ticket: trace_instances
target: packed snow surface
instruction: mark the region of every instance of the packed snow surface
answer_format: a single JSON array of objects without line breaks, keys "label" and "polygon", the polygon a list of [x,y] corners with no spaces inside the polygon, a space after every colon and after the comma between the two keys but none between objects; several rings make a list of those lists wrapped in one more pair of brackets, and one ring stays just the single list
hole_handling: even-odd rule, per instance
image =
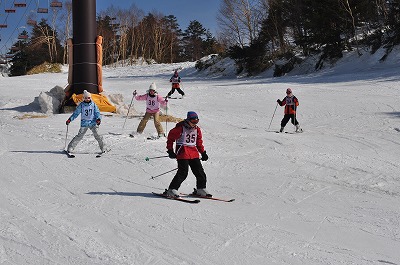
[{"label": "packed snow surface", "polygon": [[[365,55],[361,58],[348,54],[334,67],[300,76],[301,68],[286,77],[274,78],[264,76],[244,78],[195,72],[194,63],[148,65],[103,68],[104,88],[108,94],[122,94],[126,105],[130,104],[134,90],[144,94],[151,83],[156,82],[159,94],[165,96],[170,88],[169,79],[175,69],[180,69],[185,99],[171,99],[168,103],[168,114],[184,119],[188,111],[197,111],[209,160],[202,163],[208,178],[207,189],[216,197],[236,200],[229,203],[201,199],[200,204],[189,204],[153,196],[151,192],[163,192],[173,178],[175,171],[150,179],[155,176],[176,168],[176,161],[168,158],[144,159],[166,155],[165,138],[150,141],[145,138],[156,133],[153,123],[149,121],[143,135],[135,138],[127,136],[138,127],[140,118],[105,112],[99,129],[111,151],[100,158],[94,157],[100,148],[89,130],[77,148],[75,159],[68,158],[62,151],[79,129],[79,118],[66,127],[65,122],[70,114],[42,114],[31,103],[41,93],[66,84],[67,73],[0,78],[0,264],[139,264],[216,264],[220,265],[245,264],[301,264],[314,265],[363,264],[400,265],[400,80],[398,52],[393,52],[386,62],[380,63],[372,56]],[[275,133],[283,116],[283,110],[275,101],[283,98],[289,86],[300,101],[297,117],[304,133]],[[195,177],[191,172],[179,191],[189,193],[195,188]],[[144,102],[133,101],[133,108],[144,113]],[[294,132],[294,126],[289,123],[284,130]],[[163,123],[164,129],[172,129],[173,123]]]}]

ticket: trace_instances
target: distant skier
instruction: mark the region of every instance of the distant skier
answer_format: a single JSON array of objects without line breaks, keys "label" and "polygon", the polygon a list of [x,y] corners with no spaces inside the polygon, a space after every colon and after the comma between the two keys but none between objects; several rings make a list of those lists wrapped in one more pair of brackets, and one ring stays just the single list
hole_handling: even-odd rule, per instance
[{"label": "distant skier", "polygon": [[[178,123],[175,128],[171,129],[168,134],[167,145],[167,153],[171,159],[177,159],[178,165],[178,170],[170,184],[168,190],[166,190],[164,194],[173,197],[179,197],[178,190],[182,183],[188,176],[189,165],[196,178],[196,188],[193,194],[201,196],[212,197],[206,189],[206,181],[207,183],[206,175],[202,166],[201,161],[208,161],[208,156],[203,146],[202,133],[201,129],[197,125],[199,121],[198,116],[195,112],[189,111],[187,114],[187,118],[183,121]],[[173,149],[173,143],[176,141],[175,152]],[[201,160],[200,162],[199,153],[201,154]]]},{"label": "distant skier", "polygon": [[86,90],[84,90],[83,95],[83,101],[78,105],[76,109],[66,122],[67,126],[76,118],[81,115],[81,126],[77,135],[72,139],[67,148],[67,152],[71,154],[77,145],[82,139],[89,128],[93,133],[94,138],[97,140],[102,153],[106,151],[102,136],[98,134],[98,127],[101,123],[101,117],[100,112],[98,107],[91,99],[91,94]]},{"label": "distant skier", "polygon": [[172,82],[172,88],[170,92],[169,91],[168,95],[166,96],[170,98],[171,96],[175,91],[175,88],[178,92],[178,93],[182,95],[182,97],[186,94],[181,90],[180,85],[181,79],[179,75],[177,70],[175,70],[174,74],[170,79],[171,84]]},{"label": "distant skier", "polygon": [[296,110],[299,103],[298,99],[293,95],[291,88],[286,89],[286,97],[281,101],[279,98],[277,101],[280,106],[285,106],[284,112],[284,116],[281,122],[281,125],[280,132],[283,132],[285,127],[289,120],[290,119],[291,119],[291,123],[296,126],[296,132],[302,132],[302,130],[300,127],[299,123],[296,118]]},{"label": "distant skier", "polygon": [[[158,137],[162,137],[165,136],[163,128],[159,119],[160,106],[166,106],[168,101],[161,96],[157,94],[156,88],[156,84],[153,82],[150,86],[146,94],[140,95],[136,95],[136,89],[133,93],[136,100],[141,101],[146,101],[146,111],[145,115],[139,124],[137,128],[137,133],[142,134],[150,117],[153,117],[154,121],[154,124],[158,134]],[[134,132],[129,136],[134,137]]]}]

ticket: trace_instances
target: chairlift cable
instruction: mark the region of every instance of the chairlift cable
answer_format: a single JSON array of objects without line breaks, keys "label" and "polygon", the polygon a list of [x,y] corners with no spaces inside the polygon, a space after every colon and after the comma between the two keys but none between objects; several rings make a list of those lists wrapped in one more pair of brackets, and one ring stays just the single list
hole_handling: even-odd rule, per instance
[{"label": "chairlift cable", "polygon": [[[10,35],[9,33],[9,37],[2,47],[1,46],[0,50],[3,48],[7,48],[6,44],[12,39],[12,37],[16,31],[19,27],[20,24],[22,20],[25,16],[28,9],[29,8],[26,8],[20,19],[17,24],[14,28],[14,29]],[[27,5],[30,6],[32,2],[33,1],[35,0],[30,0],[29,4]],[[6,20],[7,19],[9,14],[7,14]]]}]

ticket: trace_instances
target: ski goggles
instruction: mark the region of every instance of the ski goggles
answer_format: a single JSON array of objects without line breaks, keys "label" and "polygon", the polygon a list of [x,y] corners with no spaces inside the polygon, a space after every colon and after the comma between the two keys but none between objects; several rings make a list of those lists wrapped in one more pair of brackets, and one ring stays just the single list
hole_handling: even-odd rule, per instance
[{"label": "ski goggles", "polygon": [[189,121],[194,124],[197,124],[199,121],[198,117],[192,117],[194,118],[190,118]]}]

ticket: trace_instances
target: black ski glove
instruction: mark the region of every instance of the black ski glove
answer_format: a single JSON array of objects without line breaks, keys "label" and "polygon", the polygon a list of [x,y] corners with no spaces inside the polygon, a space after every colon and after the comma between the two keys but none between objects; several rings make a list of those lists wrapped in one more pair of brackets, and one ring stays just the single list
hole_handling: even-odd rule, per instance
[{"label": "black ski glove", "polygon": [[100,125],[101,123],[101,119],[97,119],[96,122],[97,125]]},{"label": "black ski glove", "polygon": [[280,106],[281,105],[282,101],[279,99],[278,98],[277,102]]},{"label": "black ski glove", "polygon": [[203,161],[207,161],[208,160],[208,156],[205,150],[202,154],[201,152],[201,160]]},{"label": "black ski glove", "polygon": [[173,150],[171,149],[170,148],[167,152],[169,156],[169,158],[174,159],[177,157],[177,156]]},{"label": "black ski glove", "polygon": [[71,121],[69,118],[66,122],[66,125],[69,125]]}]

